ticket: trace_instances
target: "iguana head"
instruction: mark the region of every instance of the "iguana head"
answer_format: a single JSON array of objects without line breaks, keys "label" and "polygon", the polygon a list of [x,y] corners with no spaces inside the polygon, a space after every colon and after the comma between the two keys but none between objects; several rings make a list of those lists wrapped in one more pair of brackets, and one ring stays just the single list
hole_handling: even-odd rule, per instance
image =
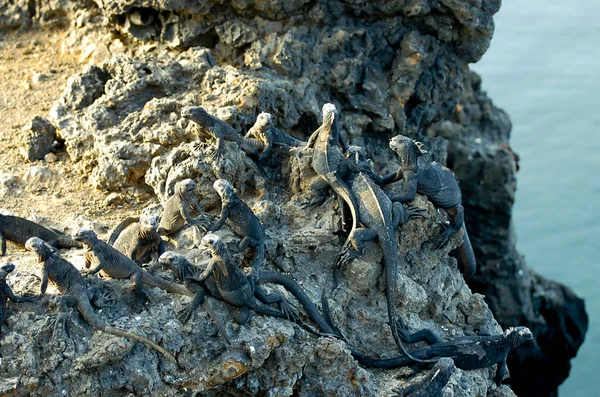
[{"label": "iguana head", "polygon": [[349,146],[348,146],[345,153],[346,157],[352,161],[357,164],[366,160],[366,153],[364,149],[360,146],[355,145],[351,145]]},{"label": "iguana head", "polygon": [[82,229],[72,236],[74,240],[82,242],[83,244],[87,246],[91,246],[97,243],[98,242],[98,238],[95,232],[91,230],[87,229]]},{"label": "iguana head", "polygon": [[510,345],[510,348],[513,349],[528,341],[533,340],[533,335],[530,329],[522,326],[516,327],[511,327],[506,330],[504,334],[506,338]]},{"label": "iguana head", "polygon": [[25,244],[25,248],[37,254],[39,262],[45,261],[52,253],[52,251],[48,245],[41,239],[37,237],[32,237],[27,240]]},{"label": "iguana head", "polygon": [[322,123],[324,124],[328,124],[333,123],[334,120],[338,114],[338,113],[337,109],[335,105],[331,103],[327,103],[323,105],[322,112],[323,116]]},{"label": "iguana head", "polygon": [[159,258],[158,261],[160,265],[169,269],[173,272],[176,278],[181,281],[185,281],[186,276],[186,272],[188,268],[186,265],[188,263],[187,259],[183,256],[171,251],[164,252]]},{"label": "iguana head", "polygon": [[222,200],[228,200],[232,198],[237,195],[236,189],[225,179],[218,179],[213,183],[213,187],[217,193],[218,193]]},{"label": "iguana head", "polygon": [[271,114],[267,112],[261,112],[257,117],[256,121],[254,126],[259,127],[263,127],[267,126],[272,125],[273,122],[273,118]]},{"label": "iguana head", "polygon": [[403,167],[415,167],[416,165],[417,158],[425,153],[426,153],[417,142],[414,141],[410,138],[402,135],[398,135],[391,138],[389,144],[390,148],[398,155],[401,161]]},{"label": "iguana head", "polygon": [[181,112],[181,116],[187,119],[195,122],[202,125],[207,121],[210,120],[210,116],[203,107],[197,106],[188,106],[183,108]]},{"label": "iguana head", "polygon": [[15,268],[15,266],[12,262],[8,262],[0,268],[0,281],[5,280],[6,280],[7,275],[12,272]]},{"label": "iguana head", "polygon": [[214,254],[221,256],[227,255],[227,247],[226,243],[221,240],[220,237],[212,233],[207,233],[201,240],[200,247],[209,250]]},{"label": "iguana head", "polygon": [[140,227],[142,230],[149,231],[154,231],[158,228],[159,222],[159,220],[157,216],[155,216],[141,215],[139,219],[140,223]]},{"label": "iguana head", "polygon": [[188,178],[180,181],[176,183],[175,188],[175,194],[176,194],[183,198],[184,197],[188,196],[195,191],[197,186],[195,182],[191,179]]}]

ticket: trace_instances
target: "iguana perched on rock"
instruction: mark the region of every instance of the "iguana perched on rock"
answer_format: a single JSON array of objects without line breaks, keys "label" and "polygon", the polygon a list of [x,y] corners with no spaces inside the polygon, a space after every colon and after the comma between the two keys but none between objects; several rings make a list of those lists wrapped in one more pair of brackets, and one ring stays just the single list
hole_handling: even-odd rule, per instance
[{"label": "iguana perched on rock", "polygon": [[142,215],[139,217],[129,217],[119,224],[111,234],[108,243],[116,249],[130,258],[139,264],[147,263],[151,261],[152,254],[156,254],[156,258],[166,251],[164,242],[157,231],[158,225],[158,217]]},{"label": "iguana perched on rock", "polygon": [[273,149],[282,148],[288,154],[290,149],[296,147],[301,147],[306,146],[307,142],[295,138],[277,129],[273,124],[273,118],[271,114],[266,112],[262,112],[258,116],[255,123],[250,129],[244,137],[247,141],[252,143],[259,153],[259,160],[263,161],[267,159]]},{"label": "iguana perched on rock", "polygon": [[54,229],[50,229],[26,219],[9,215],[0,215],[0,251],[1,255],[5,255],[6,251],[6,239],[20,246],[24,246],[26,241],[32,237],[37,237],[42,239],[55,248],[81,248],[82,244],[73,240],[70,236]]},{"label": "iguana perched on rock", "polygon": [[[506,360],[509,352],[524,343],[533,339],[533,335],[527,327],[510,327],[501,335],[480,335],[460,337],[449,341],[434,344],[410,351],[411,356],[424,360],[439,359],[443,357],[452,358],[456,367],[465,370],[471,370],[485,368],[498,364],[494,380],[498,385],[509,376]],[[403,354],[394,358],[382,359],[371,359],[357,352],[353,352],[353,356],[362,364],[369,367],[390,369],[415,364],[414,360]]]},{"label": "iguana perched on rock", "polygon": [[397,239],[394,231],[411,218],[418,217],[424,217],[419,208],[409,208],[405,210],[402,204],[398,202],[392,202],[385,193],[369,176],[374,173],[363,149],[357,146],[349,146],[346,154],[361,171],[348,173],[346,181],[357,202],[360,214],[360,222],[364,227],[358,228],[350,240],[353,247],[348,247],[345,252],[340,258],[339,264],[355,258],[361,256],[364,251],[366,241],[376,239],[382,252],[384,262],[386,282],[386,297],[389,321],[395,341],[402,351],[406,352],[402,339],[411,344],[425,339],[428,343],[435,343],[440,341],[432,331],[426,329],[413,334],[405,330],[398,318],[396,311],[398,275],[398,270],[401,258],[397,248]]},{"label": "iguana perched on rock", "polygon": [[[204,229],[207,222],[202,221],[203,212],[202,208],[194,196],[196,188],[196,183],[191,179],[185,179],[175,183],[175,193],[166,202],[163,207],[163,213],[157,231],[160,235],[169,235],[173,234],[184,227],[186,221],[195,226]],[[198,218],[193,218],[189,213],[191,208],[199,214]]]},{"label": "iguana perched on rock", "polygon": [[417,192],[424,195],[435,205],[447,210],[452,217],[451,225],[441,224],[443,231],[434,240],[437,248],[443,247],[456,232],[463,228],[463,242],[459,247],[451,252],[452,256],[456,257],[460,269],[466,279],[470,278],[476,272],[476,259],[464,223],[464,209],[462,205],[462,195],[459,183],[454,173],[449,169],[434,161],[429,160],[422,155],[426,152],[410,138],[402,135],[398,135],[390,139],[389,147],[400,157],[400,167],[397,172],[385,177],[385,183],[389,183],[402,180],[400,193],[389,196],[393,201],[406,202],[413,200]]},{"label": "iguana perched on rock", "polygon": [[456,370],[454,362],[451,358],[441,357],[436,363],[426,376],[419,380],[405,387],[394,390],[397,394],[392,397],[442,397],[442,390],[448,383],[452,375]]},{"label": "iguana perched on rock", "polygon": [[226,140],[237,143],[242,150],[248,155],[254,159],[258,159],[258,152],[254,145],[241,136],[234,128],[224,121],[207,113],[205,109],[199,106],[187,106],[181,110],[181,116],[195,123],[199,126],[200,132],[212,137],[216,140],[216,150],[213,156],[220,160],[223,155],[223,146],[222,141]]},{"label": "iguana perched on rock", "polygon": [[307,143],[301,150],[305,152],[313,148],[312,157],[312,166],[318,177],[312,184],[311,189],[315,197],[304,206],[313,205],[324,201],[328,195],[327,191],[330,187],[337,195],[342,211],[342,223],[344,230],[348,230],[345,220],[344,207],[341,202],[345,202],[350,210],[352,218],[352,224],[347,242],[353,237],[360,217],[356,199],[343,179],[348,172],[349,163],[343,154],[340,141],[339,128],[337,120],[338,114],[335,105],[328,103],[323,106],[323,120],[321,126],[312,134]]},{"label": "iguana perched on rock", "polygon": [[49,280],[56,285],[61,294],[65,295],[64,300],[68,305],[76,306],[83,317],[90,325],[104,332],[114,335],[123,337],[146,344],[161,353],[171,362],[176,363],[174,357],[161,347],[148,339],[133,333],[114,327],[108,325],[95,313],[90,302],[90,292],[84,279],[80,273],[72,264],[51,251],[51,249],[39,238],[34,237],[27,240],[25,247],[29,250],[37,254],[39,263],[43,263],[43,274],[41,286],[41,295],[45,294]]},{"label": "iguana perched on rock", "polygon": [[9,311],[8,313],[7,302],[10,298],[10,300],[17,303],[21,303],[33,300],[33,297],[23,296],[19,296],[15,295],[10,287],[7,283],[7,276],[15,269],[15,265],[11,261],[0,267],[0,326],[5,322],[8,317]]},{"label": "iguana perched on rock", "polygon": [[[174,260],[174,255],[163,254],[159,260],[164,264],[173,268],[178,264],[176,275],[185,279],[188,283],[192,282],[202,286],[198,290],[191,307],[188,311],[188,315],[191,315],[206,293],[218,298],[240,309],[237,320],[241,323],[248,321],[250,315],[249,310],[251,309],[261,314],[287,319],[291,321],[299,321],[298,317],[294,307],[282,296],[278,294],[267,294],[257,285],[251,282],[239,267],[234,262],[224,242],[216,235],[209,233],[202,238],[201,247],[210,250],[212,257],[206,269],[201,274],[197,274],[196,268],[190,267],[186,264],[180,265],[184,262]],[[279,310],[263,302],[272,303],[279,303]],[[210,275],[215,287],[206,282]],[[260,301],[254,294],[261,297]]]},{"label": "iguana perched on rock", "polygon": [[[186,321],[194,312],[206,295],[221,300],[225,300],[221,295],[220,291],[228,285],[229,290],[246,291],[246,284],[250,282],[245,280],[242,272],[232,263],[232,259],[229,255],[225,244],[215,235],[210,234],[205,237],[203,246],[211,250],[214,261],[229,261],[225,263],[220,263],[220,266],[229,266],[233,268],[226,273],[219,273],[230,277],[227,284],[222,284],[219,278],[204,278],[205,270],[190,263],[184,256],[171,252],[165,252],[159,259],[159,263],[171,269],[177,279],[183,282],[189,290],[196,292],[196,296],[189,306],[182,314],[182,318]],[[336,332],[327,322],[320,313],[319,310],[304,291],[293,279],[275,271],[263,270],[254,286],[250,286],[253,291],[253,298],[247,299],[257,299],[264,304],[278,304],[284,313],[290,313],[291,320],[297,320],[293,306],[281,295],[277,293],[266,294],[258,284],[265,283],[272,283],[281,285],[296,298],[309,316],[317,325],[321,332],[336,337]],[[311,328],[309,332],[315,332]]]},{"label": "iguana perched on rock", "polygon": [[227,220],[231,229],[238,235],[242,236],[242,240],[239,244],[239,248],[242,252],[249,246],[254,247],[255,251],[255,257],[251,264],[252,268],[250,275],[251,278],[257,278],[259,274],[265,255],[265,243],[266,237],[264,228],[255,214],[238,196],[235,189],[226,179],[219,179],[213,183],[213,187],[221,198],[222,202],[221,214],[219,219],[209,227],[208,231],[212,232],[220,229]]},{"label": "iguana perched on rock", "polygon": [[73,236],[75,240],[83,242],[85,250],[85,266],[88,270],[81,273],[84,275],[91,275],[101,271],[103,275],[113,278],[122,279],[130,279],[134,284],[140,305],[143,306],[144,302],[143,283],[152,287],[157,287],[172,293],[189,296],[195,295],[182,285],[171,282],[162,278],[151,275],[128,257],[98,238],[94,232],[90,230],[82,230]]}]

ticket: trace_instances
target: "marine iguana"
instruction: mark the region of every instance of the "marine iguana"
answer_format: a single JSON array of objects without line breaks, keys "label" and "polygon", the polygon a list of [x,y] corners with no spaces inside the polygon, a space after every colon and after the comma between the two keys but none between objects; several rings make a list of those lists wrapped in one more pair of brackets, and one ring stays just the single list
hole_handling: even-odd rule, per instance
[{"label": "marine iguana", "polygon": [[57,230],[48,228],[26,219],[9,215],[0,215],[0,254],[3,256],[6,252],[6,239],[20,246],[24,246],[26,241],[31,237],[38,237],[45,241],[52,246],[56,248],[82,248],[81,243],[75,241],[69,236]]},{"label": "marine iguana", "polygon": [[258,153],[257,149],[226,122],[218,118],[207,113],[205,109],[199,106],[187,106],[181,110],[181,116],[195,123],[200,127],[200,131],[216,140],[216,150],[213,156],[220,160],[223,154],[222,141],[226,140],[237,143],[242,150],[248,155],[253,158],[258,159]]},{"label": "marine iguana", "polygon": [[401,164],[399,170],[385,177],[384,184],[402,180],[401,193],[389,196],[393,201],[406,202],[413,200],[417,192],[426,196],[433,204],[448,211],[452,218],[451,225],[441,224],[443,231],[433,240],[437,248],[443,247],[456,232],[463,228],[463,242],[458,248],[452,251],[451,255],[457,259],[459,267],[465,279],[472,277],[476,270],[476,259],[464,223],[464,209],[461,204],[462,195],[459,183],[454,173],[449,169],[434,161],[430,161],[422,155],[426,152],[410,138],[400,135],[390,138],[389,147],[399,156]]},{"label": "marine iguana", "polygon": [[175,358],[164,349],[148,339],[133,333],[106,324],[94,311],[90,302],[89,290],[83,277],[77,269],[72,264],[51,251],[49,247],[40,239],[36,237],[32,237],[26,241],[25,246],[27,249],[37,254],[39,263],[43,263],[43,276],[41,286],[41,297],[45,294],[49,280],[55,285],[61,294],[65,295],[64,302],[71,306],[76,306],[85,320],[94,327],[104,332],[114,335],[123,337],[146,344],[161,353],[171,362],[176,363]]},{"label": "marine iguana", "polygon": [[[447,357],[452,358],[457,368],[465,370],[471,370],[489,367],[498,364],[494,380],[498,386],[505,379],[509,377],[506,361],[508,353],[522,344],[533,339],[533,335],[527,327],[510,327],[501,335],[478,335],[461,337],[453,340],[434,344],[410,351],[411,356],[425,360]],[[358,362],[369,367],[390,369],[415,364],[411,358],[403,354],[396,357],[385,359],[371,359],[362,354],[352,351],[353,355]]]},{"label": "marine iguana", "polygon": [[220,218],[207,229],[211,232],[219,230],[227,220],[231,229],[238,235],[243,236],[238,248],[243,251],[249,246],[254,247],[255,251],[255,257],[251,265],[252,269],[249,276],[253,279],[258,277],[265,255],[265,243],[266,237],[264,228],[255,214],[238,196],[235,189],[226,179],[218,179],[213,183],[213,187],[220,197],[222,201],[222,205]]},{"label": "marine iguana", "polygon": [[[298,323],[299,318],[293,306],[282,296],[278,294],[265,294],[258,285],[252,283],[234,262],[225,244],[217,235],[210,233],[202,238],[200,246],[210,251],[212,257],[207,267],[200,275],[194,274],[194,268],[181,266],[179,277],[184,277],[187,282],[194,282],[202,286],[202,292],[198,291],[192,304],[196,304],[201,301],[200,294],[214,293],[215,289],[222,300],[240,309],[237,320],[241,323],[245,323],[250,317],[250,309],[262,314],[286,319]],[[159,260],[169,265],[173,256],[163,254]],[[211,275],[215,288],[205,287],[206,281]],[[268,303],[279,303],[280,310],[263,303],[263,299]],[[193,313],[196,307],[190,307],[189,314]],[[255,294],[262,299],[256,299]]]},{"label": "marine iguana", "polygon": [[[350,210],[352,218],[352,224],[348,238],[344,246],[348,243],[355,233],[360,215],[357,203],[355,198],[343,179],[348,172],[349,163],[342,152],[338,125],[337,121],[338,113],[334,104],[328,103],[323,106],[323,118],[322,125],[312,134],[307,143],[301,150],[305,152],[313,148],[312,159],[312,167],[319,177],[310,185],[315,198],[305,203],[305,207],[323,202],[327,196],[327,191],[329,187],[335,192],[340,203],[345,202]],[[346,232],[348,228],[345,222],[346,217],[344,211],[346,207],[342,205],[342,227]]]},{"label": "marine iguana", "polygon": [[6,279],[8,275],[14,270],[15,266],[12,262],[8,262],[0,268],[0,326],[5,322],[8,317],[8,313],[7,302],[9,298],[12,302],[21,303],[33,300],[33,297],[25,296],[19,296],[15,295],[10,287],[7,283]]},{"label": "marine iguana", "polygon": [[[194,196],[196,188],[196,183],[191,179],[185,179],[175,183],[175,193],[165,202],[163,213],[157,231],[160,235],[170,235],[178,231],[184,226],[186,221],[195,226],[205,229],[205,223],[200,219],[203,213],[202,208]],[[191,208],[201,215],[196,218],[191,217],[189,212]]]},{"label": "marine iguana", "polygon": [[[272,304],[277,303],[287,311],[291,311],[295,314],[293,307],[282,295],[276,293],[266,294],[258,284],[265,283],[272,283],[281,285],[296,298],[309,316],[318,326],[322,333],[333,336],[337,336],[337,332],[330,326],[320,313],[317,307],[299,285],[292,279],[280,273],[266,269],[261,272],[260,277],[254,285],[253,293],[255,297],[265,304]],[[159,259],[159,263],[169,268],[178,280],[184,282],[187,288],[197,293],[195,297],[188,307],[182,314],[182,318],[186,321],[192,314],[206,295],[224,301],[219,291],[218,280],[210,277],[201,282],[205,270],[190,263],[184,256],[171,252],[165,252]],[[226,250],[226,245],[219,248],[223,243],[220,239],[218,243],[214,234],[206,240],[204,247],[209,246],[212,252],[218,249]],[[239,275],[239,269],[226,274],[235,275],[235,279],[229,282],[241,284],[234,290],[243,290],[244,278]],[[222,260],[232,260],[228,254],[220,254]],[[315,333],[312,329],[308,331]]]},{"label": "marine iguana", "polygon": [[446,386],[456,369],[454,362],[451,358],[441,357],[436,363],[426,376],[420,380],[405,387],[393,390],[397,393],[392,397],[442,397],[442,389]]},{"label": "marine iguana", "polygon": [[249,142],[253,143],[254,147],[259,151],[259,160],[263,161],[267,159],[273,149],[278,148],[282,148],[289,152],[289,149],[296,147],[301,147],[306,146],[307,142],[295,138],[277,129],[273,124],[273,118],[271,114],[266,112],[261,112],[258,116],[255,123],[250,129],[244,137]]},{"label": "marine iguana", "polygon": [[117,226],[108,240],[108,244],[112,246],[139,264],[147,263],[151,261],[152,254],[157,254],[156,257],[160,256],[165,250],[165,246],[164,242],[157,231],[158,225],[158,217],[142,215],[139,217],[130,217],[126,219]]},{"label": "marine iguana", "polygon": [[424,216],[419,208],[409,208],[405,210],[402,204],[398,202],[392,202],[384,192],[368,175],[375,174],[370,165],[362,148],[357,146],[349,146],[345,155],[355,162],[357,168],[362,170],[358,172],[350,172],[347,176],[346,181],[356,199],[360,213],[360,222],[364,227],[358,228],[350,240],[352,247],[348,247],[340,258],[337,264],[342,264],[351,259],[361,256],[365,248],[365,241],[377,239],[383,255],[386,281],[386,297],[389,322],[395,342],[402,351],[406,353],[402,339],[411,344],[425,339],[429,344],[441,341],[432,331],[425,329],[411,335],[402,325],[397,316],[396,307],[399,263],[401,259],[397,249],[397,240],[395,234],[395,230],[411,218]]},{"label": "marine iguana", "polygon": [[[139,301],[139,303],[142,307],[145,301],[142,284],[160,288],[172,293],[189,296],[195,295],[182,285],[171,282],[162,278],[151,275],[134,262],[128,257],[98,238],[94,232],[90,230],[82,230],[73,236],[74,239],[83,243],[85,251],[85,266],[88,270],[81,273],[85,276],[91,275],[101,271],[103,275],[113,278],[122,279],[129,278],[134,284]],[[90,269],[92,263],[94,267]]]}]

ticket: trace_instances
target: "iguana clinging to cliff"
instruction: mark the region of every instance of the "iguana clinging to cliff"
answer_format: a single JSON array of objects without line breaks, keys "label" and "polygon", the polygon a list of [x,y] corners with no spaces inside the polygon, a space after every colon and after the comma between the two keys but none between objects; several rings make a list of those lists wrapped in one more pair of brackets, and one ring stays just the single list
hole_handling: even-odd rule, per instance
[{"label": "iguana clinging to cliff", "polygon": [[75,241],[69,236],[57,230],[50,229],[23,218],[7,215],[0,215],[0,254],[5,256],[6,250],[6,239],[20,246],[24,246],[26,241],[32,237],[37,237],[45,241],[50,245],[56,248],[71,248],[75,247],[80,248],[82,247],[81,243]]},{"label": "iguana clinging to cliff", "polygon": [[[163,213],[157,231],[161,235],[170,235],[178,231],[184,226],[186,221],[195,226],[204,229],[208,222],[201,219],[204,213],[195,196],[196,184],[192,179],[184,179],[175,184],[174,194],[168,199],[164,205]],[[199,214],[198,218],[193,218],[190,214],[190,208]]]},{"label": "iguana clinging to cliff", "polygon": [[33,300],[33,298],[29,297],[19,296],[15,295],[10,287],[7,283],[6,279],[9,274],[15,269],[15,265],[11,261],[0,267],[0,327],[8,317],[7,300],[12,300],[13,302],[20,303]]},{"label": "iguana clinging to cliff", "polygon": [[277,148],[281,148],[289,152],[289,149],[296,147],[301,147],[306,146],[307,142],[299,140],[277,129],[273,124],[273,118],[271,114],[266,112],[262,112],[258,116],[255,123],[250,129],[244,137],[250,142],[254,144],[255,148],[259,151],[259,160],[263,161],[267,159],[273,149]]},{"label": "iguana clinging to cliff", "polygon": [[339,128],[337,120],[338,114],[335,105],[328,103],[323,106],[323,123],[311,136],[306,146],[302,148],[302,152],[313,148],[312,159],[312,166],[319,178],[310,186],[315,198],[306,204],[311,205],[324,201],[327,196],[327,191],[329,187],[333,190],[338,197],[342,211],[342,225],[345,218],[344,210],[346,207],[340,203],[345,202],[350,210],[352,218],[352,224],[347,242],[352,238],[356,230],[359,217],[359,210],[354,196],[343,179],[348,172],[349,163],[343,154],[340,141]]},{"label": "iguana clinging to cliff", "polygon": [[148,339],[121,329],[107,325],[94,311],[90,302],[89,290],[83,277],[80,273],[72,264],[51,251],[49,247],[39,238],[33,237],[26,241],[25,247],[29,250],[37,254],[39,262],[43,264],[43,275],[41,287],[41,295],[45,294],[49,280],[55,284],[61,294],[67,295],[63,298],[68,305],[76,306],[83,317],[90,325],[104,332],[123,337],[143,343],[151,347],[161,353],[169,360],[174,363],[177,361],[164,349]]},{"label": "iguana clinging to cliff", "polygon": [[443,231],[434,240],[437,248],[443,247],[456,232],[463,228],[463,242],[458,248],[451,252],[452,256],[456,257],[461,271],[466,279],[470,278],[476,272],[476,259],[464,223],[464,209],[462,205],[462,195],[458,180],[452,171],[436,162],[427,159],[423,156],[425,152],[411,139],[401,134],[390,139],[390,148],[400,157],[400,167],[396,173],[387,176],[384,184],[402,180],[401,193],[389,196],[393,201],[406,202],[413,200],[417,192],[426,196],[433,204],[448,211],[452,218],[451,225],[441,224]]},{"label": "iguana clinging to cliff", "polygon": [[205,109],[199,106],[187,106],[181,110],[182,117],[194,122],[199,126],[201,132],[208,135],[216,140],[216,150],[214,155],[219,161],[223,156],[222,140],[226,140],[237,143],[242,150],[248,155],[254,159],[258,159],[258,152],[254,146],[243,137],[232,127],[224,121],[207,113]]},{"label": "iguana clinging to cliff", "polygon": [[383,254],[386,282],[385,288],[389,321],[395,341],[404,353],[406,350],[400,337],[411,344],[424,339],[429,343],[435,343],[440,341],[434,333],[427,329],[411,334],[402,327],[397,315],[396,310],[398,279],[397,275],[401,257],[397,249],[396,229],[413,217],[424,217],[418,208],[409,208],[405,210],[402,204],[398,202],[392,202],[380,187],[368,175],[375,174],[361,147],[355,146],[349,146],[346,154],[356,165],[360,172],[350,172],[347,176],[346,180],[357,202],[360,213],[360,223],[365,227],[356,229],[354,236],[350,238],[352,248],[348,247],[339,262],[342,263],[362,255],[366,241],[376,239]]}]

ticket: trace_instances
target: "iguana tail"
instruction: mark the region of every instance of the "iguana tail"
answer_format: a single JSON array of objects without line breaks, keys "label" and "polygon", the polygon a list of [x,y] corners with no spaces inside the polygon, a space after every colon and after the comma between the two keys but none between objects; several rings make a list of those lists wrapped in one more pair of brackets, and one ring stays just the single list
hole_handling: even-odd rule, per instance
[{"label": "iguana tail", "polygon": [[297,299],[303,307],[304,309],[321,331],[332,336],[338,336],[339,334],[326,320],[321,314],[317,307],[303,289],[292,279],[278,272],[267,270],[262,270],[260,273],[260,283],[272,283],[281,285]]},{"label": "iguana tail", "polygon": [[157,287],[171,293],[193,297],[196,295],[190,291],[184,286],[150,274],[144,270],[142,270],[142,280],[143,284],[153,287]]},{"label": "iguana tail", "polygon": [[354,234],[357,228],[359,217],[360,217],[357,203],[353,194],[350,189],[345,182],[340,179],[334,171],[325,175],[327,181],[336,194],[344,200],[350,209],[352,217],[352,228],[347,239],[344,244],[344,247],[350,243],[350,239]]},{"label": "iguana tail", "polygon": [[129,217],[124,220],[115,228],[111,234],[109,239],[108,242],[109,245],[113,246],[115,242],[124,229],[126,228],[130,225],[136,222],[139,222],[139,217]]},{"label": "iguana tail", "polygon": [[464,222],[462,226],[463,234],[463,241],[461,245],[449,253],[451,256],[457,259],[458,266],[465,280],[471,278],[474,274],[477,268],[475,256]]},{"label": "iguana tail", "polygon": [[114,327],[110,326],[105,323],[95,314],[91,305],[87,299],[83,298],[77,298],[77,307],[84,318],[89,324],[102,331],[113,335],[127,338],[144,344],[154,349],[165,356],[171,362],[176,363],[175,358],[163,348],[148,339],[133,333]]},{"label": "iguana tail", "polygon": [[251,265],[253,270],[254,269],[259,269],[262,265],[264,261],[265,255],[265,246],[264,242],[255,246],[256,254],[256,256]]},{"label": "iguana tail", "polygon": [[[387,369],[397,368],[418,363],[408,355],[402,355],[387,359],[377,359],[371,358],[355,350],[342,336],[342,338],[347,344],[353,357],[362,365],[369,367]],[[324,315],[331,327],[337,330],[339,335],[341,335],[341,333],[333,322],[328,302],[324,290],[322,296],[322,304]]]}]

